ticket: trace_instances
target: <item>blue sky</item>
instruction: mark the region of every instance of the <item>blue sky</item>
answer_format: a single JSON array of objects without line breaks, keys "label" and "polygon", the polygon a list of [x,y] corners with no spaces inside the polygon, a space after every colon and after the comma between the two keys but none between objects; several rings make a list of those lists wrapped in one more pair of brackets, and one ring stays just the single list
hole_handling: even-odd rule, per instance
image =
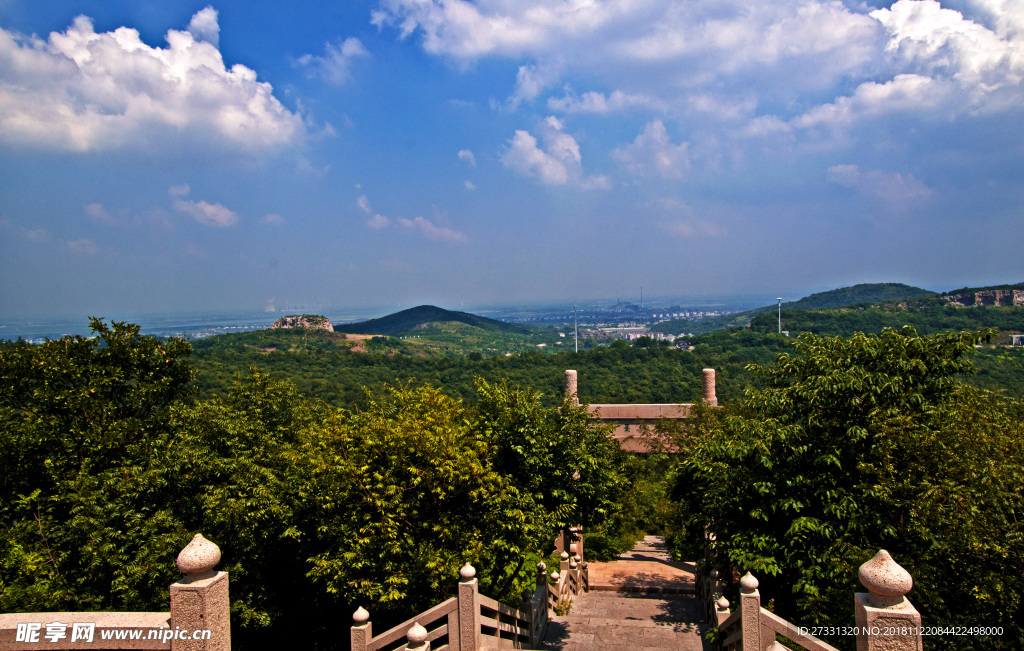
[{"label": "blue sky", "polygon": [[811,0],[644,0],[387,0],[360,2],[87,2],[0,0],[0,317],[262,308],[271,298],[278,306],[444,305],[634,296],[642,284],[647,295],[765,294],[796,298],[813,291],[863,282],[903,282],[936,289],[1024,280],[1024,3],[1014,0],[903,0],[890,4]]}]

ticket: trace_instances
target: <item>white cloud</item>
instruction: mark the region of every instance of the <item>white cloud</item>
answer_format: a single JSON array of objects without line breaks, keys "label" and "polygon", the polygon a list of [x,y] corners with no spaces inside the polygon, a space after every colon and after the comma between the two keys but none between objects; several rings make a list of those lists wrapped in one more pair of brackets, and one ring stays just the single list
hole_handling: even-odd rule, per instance
[{"label": "white cloud", "polygon": [[277,226],[283,225],[285,223],[285,219],[280,215],[276,213],[269,213],[263,216],[262,222]]},{"label": "white cloud", "polygon": [[903,176],[899,173],[874,170],[863,172],[855,165],[836,165],[827,169],[827,177],[830,182],[856,190],[860,193],[890,203],[904,203],[922,200],[930,196],[934,192],[912,175]]},{"label": "white cloud", "polygon": [[118,224],[118,220],[112,215],[99,203],[92,203],[85,206],[85,211],[88,217],[94,221],[103,225],[112,226]]},{"label": "white cloud", "polygon": [[664,124],[659,119],[646,124],[633,143],[616,149],[612,153],[612,157],[623,164],[634,175],[645,175],[651,172],[666,178],[679,178],[690,166],[688,151],[688,143],[672,144]]},{"label": "white cloud", "polygon": [[381,230],[391,224],[390,219],[383,215],[379,214],[375,214],[366,221],[367,226],[374,230]]},{"label": "white cloud", "polygon": [[270,84],[258,81],[254,71],[240,64],[227,68],[215,44],[218,30],[215,11],[208,7],[195,14],[188,31],[168,30],[165,48],[153,48],[141,41],[138,31],[124,26],[110,32],[96,33],[89,18],[79,15],[65,32],[52,32],[47,40],[22,36],[0,29],[0,142],[59,151],[85,151],[179,147],[205,147],[252,153],[295,144],[306,135],[303,120],[279,103]]},{"label": "white cloud", "polygon": [[464,182],[464,186],[467,190],[472,191],[477,189],[477,186],[469,180],[465,180]]},{"label": "white cloud", "polygon": [[468,163],[471,167],[476,167],[476,160],[474,155],[472,151],[467,149],[463,149],[458,151],[457,155],[459,159]]},{"label": "white cloud", "polygon": [[375,214],[366,195],[361,195],[356,199],[357,206],[361,211],[370,216],[366,223],[368,227],[374,230],[380,230],[385,228],[392,222],[389,218],[380,214]]},{"label": "white cloud", "polygon": [[532,102],[547,88],[557,83],[561,75],[559,66],[543,64],[539,65],[524,65],[519,67],[517,74],[514,92],[508,99],[508,105],[513,111],[523,102]]},{"label": "white cloud", "polygon": [[187,30],[193,37],[197,41],[204,41],[211,44],[214,48],[219,48],[219,35],[220,31],[218,19],[218,12],[209,5],[195,14],[188,25]]},{"label": "white cloud", "polygon": [[419,216],[411,220],[404,218],[397,219],[399,225],[407,229],[421,233],[429,240],[463,243],[467,241],[466,235],[450,228],[437,226],[430,221],[423,217]]},{"label": "white cloud", "polygon": [[204,200],[196,201],[185,199],[190,193],[190,187],[186,184],[178,186],[172,186],[168,192],[173,200],[173,207],[178,211],[189,215],[198,223],[209,226],[222,227],[230,227],[236,225],[239,220],[238,215],[229,209],[218,203],[212,204]]},{"label": "white cloud", "polygon": [[1001,37],[984,26],[965,18],[959,12],[944,8],[935,0],[899,0],[889,8],[876,10],[871,13],[886,29],[890,37],[886,49],[896,54],[923,74],[936,77],[952,77],[965,86],[984,85],[987,92],[1003,84],[1019,84],[1024,73],[1024,39]]},{"label": "white cloud", "polygon": [[537,128],[543,142],[543,146],[539,145],[536,137],[524,130],[517,130],[506,151],[501,159],[504,165],[513,169],[523,175],[535,178],[545,185],[565,185],[571,183],[585,189],[607,189],[611,185],[604,176],[583,177],[582,168],[582,159],[577,141],[569,134],[565,133],[563,124],[555,116],[548,116]]},{"label": "white cloud", "polygon": [[298,59],[297,63],[316,71],[328,82],[340,86],[347,82],[351,77],[351,68],[355,59],[370,57],[370,53],[358,38],[351,37],[344,40],[340,46],[329,43],[325,44],[325,51],[323,56],[308,54],[304,55]]},{"label": "white cloud", "polygon": [[636,94],[626,93],[620,90],[616,90],[607,96],[602,93],[592,91],[586,92],[579,96],[567,94],[560,98],[549,98],[547,104],[549,109],[566,113],[587,113],[606,114],[620,112],[635,107],[664,108],[662,103],[642,94]]}]

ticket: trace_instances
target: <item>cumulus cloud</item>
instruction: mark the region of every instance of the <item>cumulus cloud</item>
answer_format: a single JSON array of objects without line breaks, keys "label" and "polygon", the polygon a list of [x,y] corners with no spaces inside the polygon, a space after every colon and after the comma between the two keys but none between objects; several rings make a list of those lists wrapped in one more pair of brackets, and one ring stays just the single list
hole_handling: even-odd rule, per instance
[{"label": "cumulus cloud", "polygon": [[354,60],[369,57],[370,53],[358,38],[351,37],[346,39],[339,45],[326,43],[324,55],[320,56],[309,54],[304,55],[297,60],[298,64],[318,73],[324,79],[332,84],[340,86],[347,82],[351,77],[351,70]]},{"label": "cumulus cloud", "polygon": [[285,219],[279,214],[275,213],[269,213],[263,216],[262,222],[277,226],[283,225],[285,223]]},{"label": "cumulus cloud", "polygon": [[193,37],[197,41],[204,41],[214,46],[215,48],[219,47],[219,37],[220,29],[218,19],[218,12],[209,5],[195,14],[190,21],[187,30]]},{"label": "cumulus cloud", "polygon": [[464,186],[467,190],[472,191],[477,189],[477,186],[469,180],[465,180],[464,182]]},{"label": "cumulus cloud", "polygon": [[615,149],[612,153],[612,157],[623,164],[632,174],[639,175],[653,173],[666,178],[679,178],[690,166],[688,151],[688,143],[672,144],[664,124],[659,120],[655,120],[644,126],[643,130],[631,144]]},{"label": "cumulus cloud", "polygon": [[467,163],[472,167],[476,167],[476,160],[474,155],[472,151],[467,149],[459,150],[457,155],[459,159]]},{"label": "cumulus cloud", "polygon": [[165,34],[166,47],[151,47],[142,41],[137,30],[124,26],[110,32],[97,33],[90,18],[79,15],[65,32],[52,32],[46,40],[23,36],[0,29],[0,142],[59,151],[87,151],[178,146],[202,146],[251,153],[293,145],[306,135],[302,118],[286,109],[274,95],[270,84],[258,81],[254,71],[240,64],[227,68],[216,45],[219,32],[216,11],[208,7],[196,13],[186,31],[170,30]]},{"label": "cumulus cloud", "polygon": [[904,176],[895,172],[884,172],[880,170],[862,171],[855,165],[836,165],[827,169],[827,177],[830,182],[856,190],[863,195],[872,197],[888,203],[904,203],[922,200],[932,195],[932,190],[911,175]]},{"label": "cumulus cloud", "polygon": [[167,193],[172,197],[174,209],[190,216],[198,223],[209,226],[222,227],[230,227],[236,225],[239,220],[238,215],[229,209],[218,203],[212,204],[204,200],[194,201],[187,198],[191,190],[189,185],[184,184],[179,186],[172,186]]},{"label": "cumulus cloud", "polygon": [[572,183],[586,189],[604,189],[610,187],[610,182],[603,176],[598,175],[584,178],[582,171],[582,159],[577,141],[569,134],[565,132],[563,123],[554,116],[549,116],[538,127],[543,145],[530,132],[518,129],[501,159],[504,165],[523,175],[535,178],[543,184],[557,186]]},{"label": "cumulus cloud", "polygon": [[421,216],[418,216],[411,220],[404,218],[399,218],[397,221],[400,226],[411,231],[419,232],[429,240],[463,243],[467,241],[466,236],[462,233],[447,227],[441,227],[434,224],[429,220]]}]

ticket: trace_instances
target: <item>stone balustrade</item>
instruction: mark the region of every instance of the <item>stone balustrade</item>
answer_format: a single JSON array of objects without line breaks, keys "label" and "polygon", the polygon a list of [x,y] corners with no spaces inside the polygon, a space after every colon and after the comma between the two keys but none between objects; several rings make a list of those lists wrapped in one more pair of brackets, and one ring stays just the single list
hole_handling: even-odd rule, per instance
[{"label": "stone balustrade", "polygon": [[[868,592],[854,594],[855,629],[858,651],[923,651],[921,616],[905,597],[914,584],[911,575],[896,562],[886,550],[882,550],[859,568],[859,579]],[[789,648],[777,641],[780,637],[808,651],[837,651],[834,647],[808,633],[807,629],[795,625],[761,607],[757,579],[750,571],[740,579],[740,595],[738,608],[730,614],[728,601],[722,594],[722,586],[717,570],[712,569],[698,578],[698,592],[704,616],[718,627],[721,651],[778,651]]]},{"label": "stone balustrade", "polygon": [[562,604],[585,590],[588,582],[587,566],[579,553],[582,549],[582,535],[576,531],[577,543],[570,544],[570,552],[561,552],[559,568],[548,575],[545,562],[537,563],[536,589],[524,591],[519,609],[496,601],[479,593],[475,569],[467,563],[460,571],[460,582],[455,596],[377,636],[373,636],[369,613],[361,606],[354,614],[350,635],[352,651],[476,651],[487,648],[509,648],[532,649],[540,648],[552,613]]},{"label": "stone balustrade", "polygon": [[169,612],[59,612],[0,614],[0,651],[38,649],[159,649],[175,651],[229,651],[231,646],[229,584],[228,573],[214,570],[221,557],[219,547],[198,533],[179,554],[176,563],[185,576],[169,587]]}]

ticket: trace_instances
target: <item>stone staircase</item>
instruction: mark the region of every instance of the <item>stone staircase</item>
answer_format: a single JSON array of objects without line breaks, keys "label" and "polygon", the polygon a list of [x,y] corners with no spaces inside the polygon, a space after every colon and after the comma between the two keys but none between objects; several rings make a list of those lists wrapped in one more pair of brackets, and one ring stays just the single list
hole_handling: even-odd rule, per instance
[{"label": "stone staircase", "polygon": [[687,564],[672,562],[661,538],[650,536],[613,563],[589,563],[590,591],[574,598],[569,615],[552,617],[545,640],[545,648],[563,651],[640,651],[658,649],[673,649],[685,651],[711,651],[711,646],[702,639],[710,624],[701,621],[700,609],[694,593],[694,576]]}]

